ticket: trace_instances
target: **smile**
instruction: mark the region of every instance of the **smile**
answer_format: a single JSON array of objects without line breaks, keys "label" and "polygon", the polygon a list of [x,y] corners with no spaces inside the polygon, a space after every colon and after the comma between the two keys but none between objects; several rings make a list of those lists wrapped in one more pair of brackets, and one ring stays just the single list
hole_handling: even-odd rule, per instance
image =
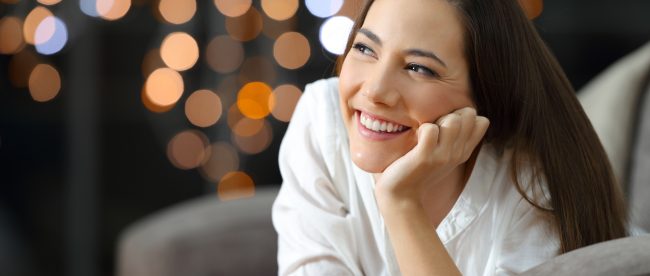
[{"label": "smile", "polygon": [[361,135],[372,140],[384,140],[394,138],[400,134],[405,132],[411,128],[394,122],[382,120],[360,111],[355,112],[355,116],[357,120],[359,128],[358,128]]}]

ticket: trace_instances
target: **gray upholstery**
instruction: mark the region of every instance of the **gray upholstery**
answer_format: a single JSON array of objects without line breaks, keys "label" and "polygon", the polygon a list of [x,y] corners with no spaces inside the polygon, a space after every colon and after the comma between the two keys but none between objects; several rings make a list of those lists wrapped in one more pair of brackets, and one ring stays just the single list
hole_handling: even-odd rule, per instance
[{"label": "gray upholstery", "polygon": [[650,85],[648,85],[641,103],[639,113],[637,131],[633,148],[632,157],[630,164],[630,171],[628,189],[630,216],[632,223],[642,228],[646,231],[650,232]]},{"label": "gray upholstery", "polygon": [[118,248],[117,273],[123,276],[172,276],[183,275],[199,276],[218,275],[277,275],[276,253],[277,249],[277,236],[271,224],[271,205],[277,193],[277,188],[257,189],[255,197],[251,198],[222,202],[214,195],[202,197],[167,209],[129,227],[122,235]]},{"label": "gray upholstery", "polygon": [[529,276],[540,276],[545,275],[562,276],[585,275],[596,276],[625,275],[645,275],[650,274],[650,235],[646,235],[619,239],[600,243],[569,252],[531,269],[520,275]]}]

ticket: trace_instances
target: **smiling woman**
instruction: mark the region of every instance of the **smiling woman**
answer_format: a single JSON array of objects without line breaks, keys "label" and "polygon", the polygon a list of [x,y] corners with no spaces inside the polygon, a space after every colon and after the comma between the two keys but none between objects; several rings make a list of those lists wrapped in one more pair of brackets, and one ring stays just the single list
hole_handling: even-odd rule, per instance
[{"label": "smiling woman", "polygon": [[595,243],[627,235],[624,207],[607,158],[597,137],[560,68],[515,0],[368,0],[352,30],[347,47],[338,64],[338,77],[309,84],[295,111],[280,150],[280,167],[284,182],[273,208],[273,221],[279,236],[279,274],[322,275],[487,275],[520,273],[559,254]]}]

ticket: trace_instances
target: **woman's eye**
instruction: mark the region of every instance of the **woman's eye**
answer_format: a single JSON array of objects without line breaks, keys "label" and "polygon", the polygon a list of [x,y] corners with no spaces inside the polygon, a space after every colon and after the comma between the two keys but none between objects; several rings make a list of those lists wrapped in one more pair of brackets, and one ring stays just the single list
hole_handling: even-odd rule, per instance
[{"label": "woman's eye", "polygon": [[406,67],[407,70],[411,70],[417,73],[426,75],[428,76],[437,77],[438,75],[437,73],[430,69],[421,65],[410,63],[412,64],[408,64]]},{"label": "woman's eye", "polygon": [[374,56],[374,53],[372,49],[365,45],[361,43],[355,43],[353,46],[353,48],[362,54],[367,55]]}]

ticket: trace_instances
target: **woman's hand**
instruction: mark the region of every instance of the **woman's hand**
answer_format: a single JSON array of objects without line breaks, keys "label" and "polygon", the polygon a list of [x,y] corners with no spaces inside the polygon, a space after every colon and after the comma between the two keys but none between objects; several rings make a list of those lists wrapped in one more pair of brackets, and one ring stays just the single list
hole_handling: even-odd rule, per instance
[{"label": "woman's hand", "polygon": [[454,168],[466,162],[486,132],[489,125],[488,119],[477,115],[475,109],[467,107],[441,117],[434,123],[422,123],[416,131],[418,140],[416,146],[410,151],[387,167],[377,180],[375,192],[379,201],[383,197],[389,197],[393,200],[412,202],[419,202],[419,195],[430,185],[434,185],[450,174]]}]

